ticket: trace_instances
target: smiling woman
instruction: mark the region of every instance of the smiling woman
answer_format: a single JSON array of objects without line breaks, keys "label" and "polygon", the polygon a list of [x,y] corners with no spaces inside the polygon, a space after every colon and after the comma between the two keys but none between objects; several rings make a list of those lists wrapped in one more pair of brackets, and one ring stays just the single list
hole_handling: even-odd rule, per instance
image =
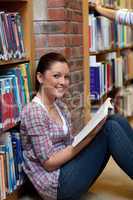
[{"label": "smiling woman", "polygon": [[106,165],[111,154],[122,169],[133,179],[133,132],[126,119],[115,115],[108,119],[103,127],[99,126],[99,131],[95,131],[92,135],[94,137],[87,137],[75,147],[72,146],[73,137],[72,132],[71,117],[66,105],[60,100],[66,92],[69,86],[69,65],[66,59],[61,54],[52,52],[41,57],[36,72],[36,95],[30,103],[25,106],[21,114],[21,123],[20,127],[22,142],[24,163],[23,168],[28,177],[41,196],[45,200],[79,200],[81,196],[92,184],[100,174]]}]

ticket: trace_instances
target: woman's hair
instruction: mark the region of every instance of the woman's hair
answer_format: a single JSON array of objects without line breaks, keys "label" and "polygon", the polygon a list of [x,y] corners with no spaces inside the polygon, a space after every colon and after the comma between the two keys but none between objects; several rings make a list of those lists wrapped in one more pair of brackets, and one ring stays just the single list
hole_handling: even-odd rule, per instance
[{"label": "woman's hair", "polygon": [[46,71],[50,69],[51,65],[55,63],[55,62],[59,62],[66,63],[69,65],[67,60],[66,59],[62,54],[53,52],[49,52],[51,53],[48,53],[42,56],[39,61],[36,71],[35,87],[36,92],[38,92],[40,88],[40,84],[38,80],[37,79],[37,73],[40,72],[42,74],[46,72]]}]

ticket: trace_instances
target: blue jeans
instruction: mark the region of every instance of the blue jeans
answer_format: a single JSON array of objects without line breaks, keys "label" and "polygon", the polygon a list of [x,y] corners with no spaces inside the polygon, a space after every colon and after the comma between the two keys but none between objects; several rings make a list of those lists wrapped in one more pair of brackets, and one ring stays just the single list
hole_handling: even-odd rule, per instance
[{"label": "blue jeans", "polygon": [[81,196],[85,193],[98,177],[101,173],[105,167],[111,154],[116,162],[125,172],[130,178],[133,178],[133,130],[130,126],[127,120],[119,115],[114,115],[109,117],[107,121],[99,133],[91,143],[78,154],[75,158],[71,160],[67,163],[62,166],[59,178],[58,192],[57,197],[58,200],[79,200]]}]

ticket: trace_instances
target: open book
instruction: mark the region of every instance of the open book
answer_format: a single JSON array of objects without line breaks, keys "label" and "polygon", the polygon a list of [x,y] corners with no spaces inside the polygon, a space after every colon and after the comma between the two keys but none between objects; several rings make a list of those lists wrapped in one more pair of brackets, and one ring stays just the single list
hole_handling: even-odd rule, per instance
[{"label": "open book", "polygon": [[98,110],[83,129],[74,137],[74,142],[73,140],[72,146],[74,147],[79,144],[82,140],[92,132],[99,123],[100,125],[100,122],[107,117],[111,110],[113,110],[113,105],[111,103],[111,98],[107,98],[107,99]]}]

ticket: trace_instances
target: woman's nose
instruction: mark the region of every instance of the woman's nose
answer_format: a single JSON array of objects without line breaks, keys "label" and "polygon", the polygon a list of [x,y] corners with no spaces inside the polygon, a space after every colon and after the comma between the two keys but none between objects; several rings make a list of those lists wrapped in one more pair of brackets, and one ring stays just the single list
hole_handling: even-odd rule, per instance
[{"label": "woman's nose", "polygon": [[65,84],[65,78],[63,76],[60,80],[60,84]]}]

